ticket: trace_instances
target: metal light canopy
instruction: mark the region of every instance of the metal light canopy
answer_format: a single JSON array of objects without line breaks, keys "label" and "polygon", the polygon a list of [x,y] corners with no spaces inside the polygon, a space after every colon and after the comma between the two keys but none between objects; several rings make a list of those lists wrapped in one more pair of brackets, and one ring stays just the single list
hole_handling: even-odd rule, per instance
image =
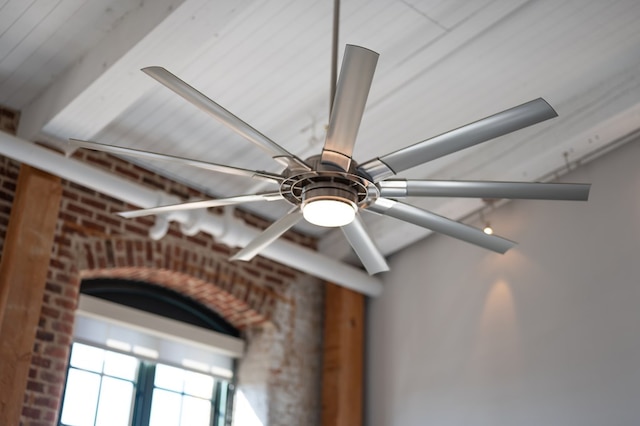
[{"label": "metal light canopy", "polygon": [[305,219],[312,224],[323,227],[340,227],[350,224],[355,219],[358,208],[358,195],[354,189],[347,185],[334,182],[329,183],[325,182],[317,182],[309,185],[303,189],[301,208]]}]

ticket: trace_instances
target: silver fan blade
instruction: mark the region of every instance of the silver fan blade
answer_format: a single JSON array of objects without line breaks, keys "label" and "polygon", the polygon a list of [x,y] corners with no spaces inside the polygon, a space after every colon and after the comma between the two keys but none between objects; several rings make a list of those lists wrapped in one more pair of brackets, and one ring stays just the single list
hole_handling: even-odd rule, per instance
[{"label": "silver fan blade", "polygon": [[367,231],[360,217],[356,216],[355,220],[349,224],[341,228],[348,241],[360,259],[367,272],[371,275],[389,270],[389,268],[383,255],[382,255]]},{"label": "silver fan blade", "polygon": [[264,201],[270,201],[279,200],[283,198],[280,193],[266,193],[262,194],[245,195],[219,199],[208,200],[189,202],[152,208],[120,212],[117,214],[125,218],[133,218],[162,213],[185,210],[190,210],[206,208],[240,204],[251,202]]},{"label": "silver fan blade", "polygon": [[381,197],[399,198],[415,196],[420,197],[460,197],[498,199],[529,199],[552,200],[587,201],[591,184],[555,183],[505,182],[485,181],[451,181],[429,180],[387,180],[377,183]]},{"label": "silver fan blade", "polygon": [[482,143],[557,116],[555,110],[543,99],[539,98],[459,128],[361,164],[359,169],[377,182],[400,172],[469,147]]},{"label": "silver fan blade", "polygon": [[343,60],[335,96],[326,138],[321,157],[321,162],[336,165],[345,171],[349,170],[353,150],[358,131],[362,118],[379,55],[368,49],[353,45],[347,45]]},{"label": "silver fan blade", "polygon": [[262,249],[270,244],[295,225],[303,218],[301,208],[297,207],[296,208],[270,226],[261,234],[233,256],[229,260],[236,260],[249,261],[259,253]]},{"label": "silver fan blade", "polygon": [[235,132],[264,150],[270,154],[275,160],[289,167],[310,170],[309,166],[263,134],[179,78],[162,67],[152,66],[141,70],[194,105],[215,118]]},{"label": "silver fan blade", "polygon": [[278,182],[282,182],[285,178],[281,175],[260,171],[256,171],[229,166],[206,162],[163,154],[156,153],[109,145],[94,142],[75,139],[69,139],[69,144],[74,147],[78,147],[120,155],[175,163],[204,169],[227,174],[263,179]]},{"label": "silver fan blade", "polygon": [[504,253],[509,249],[513,247],[516,243],[494,235],[489,235],[480,230],[410,205],[383,198],[379,198],[370,206],[367,209],[381,214],[399,219],[431,230],[446,235],[480,246],[499,253]]}]

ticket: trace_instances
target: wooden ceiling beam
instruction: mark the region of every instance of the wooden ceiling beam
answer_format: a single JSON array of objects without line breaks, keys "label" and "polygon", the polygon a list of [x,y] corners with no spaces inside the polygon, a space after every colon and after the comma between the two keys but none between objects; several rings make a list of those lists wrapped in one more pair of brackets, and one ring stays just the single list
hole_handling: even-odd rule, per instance
[{"label": "wooden ceiling beam", "polygon": [[53,246],[55,230],[62,193],[62,187],[60,178],[23,164],[19,174],[16,193],[13,204],[0,265],[0,425],[18,425],[20,419],[36,333],[40,316],[51,251]]}]

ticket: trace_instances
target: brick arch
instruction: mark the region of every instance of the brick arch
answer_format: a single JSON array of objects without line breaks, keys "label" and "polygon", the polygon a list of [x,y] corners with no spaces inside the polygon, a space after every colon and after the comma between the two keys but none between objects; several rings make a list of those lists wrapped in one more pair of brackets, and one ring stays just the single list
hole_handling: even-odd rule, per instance
[{"label": "brick arch", "polygon": [[254,309],[244,300],[238,298],[214,284],[184,273],[163,269],[157,269],[142,267],[123,267],[119,268],[84,270],[80,272],[80,279],[105,278],[114,278],[137,281],[141,281],[173,290],[197,302],[220,315],[233,326],[240,330],[250,327],[264,324],[267,320],[265,316]]},{"label": "brick arch", "polygon": [[113,237],[108,239],[102,238],[83,238],[75,243],[79,279],[100,278],[115,278],[142,281],[168,288],[186,296],[198,302],[217,313],[239,330],[261,325],[270,322],[275,305],[285,299],[268,286],[268,277],[261,276],[261,272],[246,265],[229,263],[225,255],[174,240],[147,241],[134,237]]}]

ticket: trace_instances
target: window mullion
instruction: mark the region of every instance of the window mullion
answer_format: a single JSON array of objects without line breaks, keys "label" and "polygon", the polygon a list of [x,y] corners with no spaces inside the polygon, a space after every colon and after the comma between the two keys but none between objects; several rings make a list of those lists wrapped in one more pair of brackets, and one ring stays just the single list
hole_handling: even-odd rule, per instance
[{"label": "window mullion", "polygon": [[145,362],[141,362],[138,374],[136,390],[132,426],[146,426],[149,424],[153,391],[153,387],[155,372],[155,364]]},{"label": "window mullion", "polygon": [[98,395],[96,403],[96,406],[94,411],[93,424],[95,426],[97,420],[98,412],[98,411],[100,407],[100,400],[102,392],[102,388],[104,376],[104,362],[103,360],[102,370],[99,374],[98,372],[100,378],[98,390]]},{"label": "window mullion", "polygon": [[219,424],[220,408],[221,384],[221,380],[216,380],[214,387],[214,397],[212,401],[213,410],[213,414],[211,418],[211,426],[216,426]]}]

